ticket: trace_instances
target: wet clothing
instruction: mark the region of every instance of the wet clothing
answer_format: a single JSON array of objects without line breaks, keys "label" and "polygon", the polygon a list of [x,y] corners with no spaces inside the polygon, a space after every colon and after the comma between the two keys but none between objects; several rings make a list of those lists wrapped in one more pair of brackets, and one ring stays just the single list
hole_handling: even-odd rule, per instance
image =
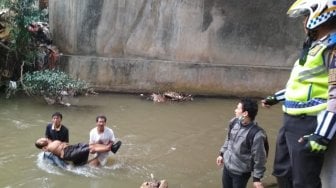
[{"label": "wet clothing", "polygon": [[86,144],[79,143],[75,145],[70,145],[64,148],[64,154],[63,159],[67,161],[71,161],[75,164],[73,165],[83,165],[87,163],[90,150],[89,147],[89,146],[90,145]]},{"label": "wet clothing", "polygon": [[[266,152],[265,148],[264,143],[266,136],[263,131],[259,131],[255,134],[252,146],[248,146],[247,139],[247,135],[252,126],[256,126],[255,122],[251,122],[250,124],[246,125],[242,125],[240,121],[236,118],[235,118],[229,122],[234,124],[222,147],[221,146],[220,152],[223,156],[224,165],[223,172],[223,181],[228,178],[225,170],[231,173],[241,177],[247,174],[252,174],[254,180],[259,181],[264,176],[266,160]],[[234,181],[233,179],[230,181]]]},{"label": "wet clothing", "polygon": [[[104,127],[104,131],[103,133],[99,133],[97,129],[97,127],[94,128],[90,130],[90,138],[89,143],[92,144],[102,144],[106,145],[112,142],[115,142],[116,139],[115,138],[113,130],[107,127]],[[110,154],[109,150],[108,152],[101,153],[97,153],[95,154],[97,158],[100,163],[100,165],[105,165]]]},{"label": "wet clothing", "polygon": [[50,152],[44,152],[43,155],[43,159],[48,160],[52,164],[62,168],[66,168],[68,164],[68,163],[63,160],[57,156]]},{"label": "wet clothing", "polygon": [[[47,138],[53,141],[56,140],[58,140],[64,142],[69,142],[69,132],[67,128],[63,125],[60,126],[59,130],[57,130],[50,122],[46,127],[45,134],[46,138]],[[49,160],[51,162],[57,166],[65,168],[64,167],[68,164],[63,160],[61,159],[57,156],[49,152],[45,152],[44,154],[44,158]]]},{"label": "wet clothing", "polygon": [[59,130],[57,130],[53,127],[51,123],[46,126],[45,134],[46,138],[47,138],[51,140],[58,140],[64,142],[69,142],[69,132],[67,128],[63,125],[62,124]]}]

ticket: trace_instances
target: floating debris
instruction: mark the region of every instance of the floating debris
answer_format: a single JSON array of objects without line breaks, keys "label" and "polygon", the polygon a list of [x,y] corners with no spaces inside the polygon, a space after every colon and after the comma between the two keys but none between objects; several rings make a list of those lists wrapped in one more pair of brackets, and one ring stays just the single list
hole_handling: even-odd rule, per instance
[{"label": "floating debris", "polygon": [[193,101],[193,99],[192,95],[188,94],[183,94],[175,92],[169,91],[167,92],[162,93],[164,94],[159,94],[153,93],[148,95],[144,94],[140,94],[140,96],[148,100],[155,101],[153,102],[161,103],[169,101],[175,101],[179,102],[184,101]]},{"label": "floating debris", "polygon": [[168,182],[165,180],[160,180],[162,181],[155,180],[154,176],[155,175],[151,174],[151,179],[150,181],[146,181],[139,187],[142,188],[168,188]]}]

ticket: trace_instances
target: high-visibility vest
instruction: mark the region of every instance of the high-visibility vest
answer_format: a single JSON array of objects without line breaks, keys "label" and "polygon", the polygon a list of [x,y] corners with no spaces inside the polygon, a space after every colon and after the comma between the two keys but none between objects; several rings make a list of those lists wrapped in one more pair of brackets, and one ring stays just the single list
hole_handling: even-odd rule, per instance
[{"label": "high-visibility vest", "polygon": [[286,86],[285,98],[285,102],[283,104],[283,112],[293,115],[299,115],[303,114],[310,115],[316,115],[327,107],[328,91],[328,70],[324,64],[323,57],[323,53],[327,48],[336,44],[336,33],[323,39],[309,49],[306,61],[303,65],[300,65],[299,60],[296,61]]}]

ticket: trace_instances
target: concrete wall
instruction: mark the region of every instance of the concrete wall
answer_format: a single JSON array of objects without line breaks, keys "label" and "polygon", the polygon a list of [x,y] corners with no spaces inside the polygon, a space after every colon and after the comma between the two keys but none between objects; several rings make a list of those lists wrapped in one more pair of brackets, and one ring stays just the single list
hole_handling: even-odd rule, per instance
[{"label": "concrete wall", "polygon": [[[278,1],[258,0],[254,1],[238,0],[73,0],[67,1],[49,0],[50,24],[53,35],[54,41],[64,55],[61,64],[72,76],[91,82],[98,90],[129,92],[152,92],[172,90],[205,95],[240,96],[264,96],[284,87],[289,75],[290,68],[297,57],[304,37],[302,27],[302,19],[289,19],[285,14],[289,6],[293,1]],[[335,143],[327,155],[322,177],[325,187],[333,187],[336,183],[335,161],[333,156],[336,146]]]},{"label": "concrete wall", "polygon": [[[183,63],[167,61],[158,61],[130,59],[117,59],[99,57],[73,56],[63,58],[64,61],[68,63],[65,70],[74,76],[86,80],[90,80],[94,82],[95,86],[101,90],[108,91],[131,92],[138,93],[144,91],[165,91],[169,90],[186,91],[184,92],[206,95],[213,95],[238,96],[245,95],[260,96],[264,95],[264,90],[272,88],[276,85],[284,86],[283,84],[275,83],[273,80],[286,80],[288,77],[288,69],[276,69],[276,71],[268,67],[262,67],[206,64],[192,63]],[[265,79],[272,79],[270,83]]]},{"label": "concrete wall", "polygon": [[88,81],[99,90],[133,92],[149,92],[161,90],[173,90],[197,94],[230,96],[237,95],[263,96],[283,87],[288,77],[290,68],[299,53],[302,39],[301,20],[290,19],[285,15],[290,3],[286,1],[272,2],[265,0],[252,1],[238,0],[101,0],[77,0],[65,1],[49,0],[50,24],[55,44],[59,47],[64,56],[62,63],[68,72],[74,76]]}]

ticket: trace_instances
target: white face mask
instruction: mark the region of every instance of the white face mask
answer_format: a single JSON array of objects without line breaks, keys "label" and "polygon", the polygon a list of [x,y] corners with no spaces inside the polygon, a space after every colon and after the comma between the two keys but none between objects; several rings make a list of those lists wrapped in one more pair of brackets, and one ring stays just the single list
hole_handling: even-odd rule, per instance
[{"label": "white face mask", "polygon": [[238,117],[238,118],[241,123],[245,118],[246,117],[242,115]]}]

